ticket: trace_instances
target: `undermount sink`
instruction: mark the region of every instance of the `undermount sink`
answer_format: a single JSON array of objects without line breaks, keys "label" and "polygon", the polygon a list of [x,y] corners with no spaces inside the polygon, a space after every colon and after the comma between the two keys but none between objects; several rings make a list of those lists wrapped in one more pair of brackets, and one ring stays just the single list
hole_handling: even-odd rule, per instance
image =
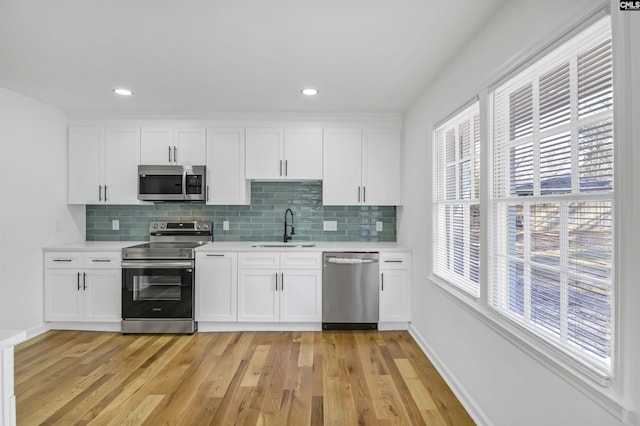
[{"label": "undermount sink", "polygon": [[257,248],[298,248],[315,247],[315,244],[290,244],[282,243],[280,244],[258,244],[252,245],[252,247]]}]

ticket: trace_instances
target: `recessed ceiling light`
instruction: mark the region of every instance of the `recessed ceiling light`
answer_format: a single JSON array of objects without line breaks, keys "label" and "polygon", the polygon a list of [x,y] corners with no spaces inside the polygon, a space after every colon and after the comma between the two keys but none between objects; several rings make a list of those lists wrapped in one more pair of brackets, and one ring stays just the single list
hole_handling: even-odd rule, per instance
[{"label": "recessed ceiling light", "polygon": [[313,96],[318,94],[319,92],[319,90],[314,88],[305,88],[301,90],[301,93],[308,96]]},{"label": "recessed ceiling light", "polygon": [[115,88],[114,87],[113,92],[119,95],[125,96],[129,96],[133,95],[133,91],[123,88]]}]

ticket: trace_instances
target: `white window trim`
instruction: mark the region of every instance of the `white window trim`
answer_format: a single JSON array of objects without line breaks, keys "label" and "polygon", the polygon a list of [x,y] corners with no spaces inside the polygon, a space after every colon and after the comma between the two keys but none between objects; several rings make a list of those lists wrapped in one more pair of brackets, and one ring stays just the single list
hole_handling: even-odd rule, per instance
[{"label": "white window trim", "polygon": [[[616,279],[614,285],[615,298],[614,339],[615,345],[611,362],[612,377],[600,375],[565,352],[558,351],[546,341],[534,337],[531,333],[523,331],[489,307],[487,299],[488,254],[486,249],[481,251],[481,269],[480,298],[476,299],[432,272],[427,278],[429,283],[484,324],[584,394],[622,422],[631,422],[635,417],[634,405],[626,397],[631,379],[628,373],[634,348],[632,328],[629,324],[635,304],[627,295],[630,291],[621,289],[619,282],[624,279],[628,282],[636,270],[631,257],[632,251],[618,253],[622,243],[624,247],[640,246],[633,239],[633,235],[623,236],[621,226],[615,226],[616,253],[614,266]],[[481,148],[489,139],[489,92],[519,70],[525,68],[545,54],[600,18],[610,13],[608,1],[594,0],[591,5],[586,5],[568,26],[551,34],[536,45],[522,51],[479,86],[481,153],[481,182],[487,182],[490,175],[490,150]],[[620,66],[619,56],[630,57],[629,32],[629,16],[611,14],[614,63],[614,130],[617,139],[629,141],[634,133],[631,124],[630,94],[621,88],[633,80],[628,67]],[[620,204],[621,197],[630,199],[634,196],[632,184],[617,178],[619,174],[631,175],[634,165],[630,147],[622,146],[615,149],[615,163],[614,220],[617,225],[623,217],[628,224],[635,218],[631,203]],[[487,229],[490,205],[487,201],[491,190],[488,185],[481,185],[480,192],[481,229]],[[481,246],[486,247],[488,236],[486,232],[481,234]],[[624,257],[624,268],[620,266]],[[627,327],[620,326],[623,321]]]}]

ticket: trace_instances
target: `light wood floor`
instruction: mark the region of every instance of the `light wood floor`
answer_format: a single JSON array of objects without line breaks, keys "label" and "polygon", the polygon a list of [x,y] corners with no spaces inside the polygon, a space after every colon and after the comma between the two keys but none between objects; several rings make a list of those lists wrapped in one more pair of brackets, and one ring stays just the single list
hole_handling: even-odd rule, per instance
[{"label": "light wood floor", "polygon": [[197,333],[193,335],[122,335],[115,333],[64,331],[50,331],[18,346],[15,352],[15,386],[18,426],[46,424],[65,425],[105,424],[122,425],[155,425],[166,424],[189,425],[389,425],[473,425],[472,420],[407,332],[261,332]]}]

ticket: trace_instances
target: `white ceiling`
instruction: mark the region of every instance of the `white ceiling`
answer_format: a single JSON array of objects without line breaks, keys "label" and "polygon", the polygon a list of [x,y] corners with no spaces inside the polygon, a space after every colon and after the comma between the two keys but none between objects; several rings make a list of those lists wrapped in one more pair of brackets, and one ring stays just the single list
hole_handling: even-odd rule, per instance
[{"label": "white ceiling", "polygon": [[[403,112],[437,73],[506,0],[238,0],[0,0],[0,86],[58,107],[71,116],[88,112],[109,115],[120,115],[129,113],[154,115],[229,112]],[[128,98],[117,97],[110,90],[118,85],[135,90],[135,96]],[[316,86],[321,94],[311,99],[300,95],[303,86]]]}]

